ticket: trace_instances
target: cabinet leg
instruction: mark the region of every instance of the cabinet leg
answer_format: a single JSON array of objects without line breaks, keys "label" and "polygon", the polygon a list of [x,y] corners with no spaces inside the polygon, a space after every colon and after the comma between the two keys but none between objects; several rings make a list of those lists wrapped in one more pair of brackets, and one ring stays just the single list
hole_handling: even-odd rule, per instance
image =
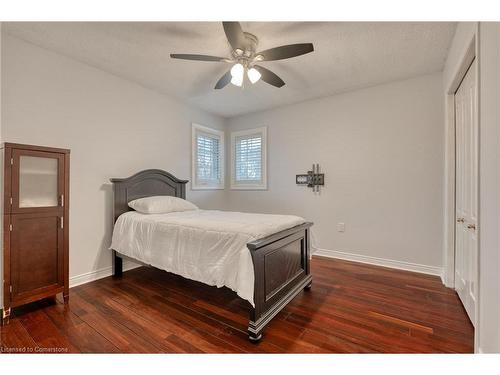
[{"label": "cabinet leg", "polygon": [[63,293],[63,298],[64,304],[68,304],[69,300],[69,293]]}]

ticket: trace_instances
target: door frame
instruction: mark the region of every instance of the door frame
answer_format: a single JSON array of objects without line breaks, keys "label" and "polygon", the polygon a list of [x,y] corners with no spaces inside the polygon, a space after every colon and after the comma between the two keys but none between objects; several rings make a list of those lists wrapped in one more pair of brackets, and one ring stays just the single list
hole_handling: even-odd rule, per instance
[{"label": "door frame", "polygon": [[[476,59],[476,88],[477,92],[476,101],[477,110],[476,119],[478,126],[478,158],[480,154],[479,133],[480,135],[480,123],[479,112],[480,92],[479,88],[480,76],[479,45],[479,28],[477,23],[474,32],[466,48],[463,52],[450,85],[445,88],[445,181],[444,204],[444,256],[443,279],[445,285],[451,288],[455,288],[455,241],[456,199],[455,195],[456,187],[456,159],[455,102],[455,94],[467,72],[472,62]],[[480,248],[480,206],[478,206],[478,216],[477,235],[478,239],[477,250],[477,297],[475,309],[475,349],[477,352],[478,344],[479,320],[480,276],[479,262]],[[478,203],[480,194],[479,183],[479,168],[478,171]]]}]

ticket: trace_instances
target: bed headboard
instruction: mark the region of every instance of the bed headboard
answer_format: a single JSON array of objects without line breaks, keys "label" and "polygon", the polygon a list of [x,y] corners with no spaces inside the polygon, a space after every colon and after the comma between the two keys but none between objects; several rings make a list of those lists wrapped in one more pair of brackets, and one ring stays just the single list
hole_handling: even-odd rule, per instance
[{"label": "bed headboard", "polygon": [[173,196],[185,199],[185,186],[188,181],[179,179],[165,171],[157,169],[148,169],[137,173],[130,177],[126,178],[113,178],[109,180],[113,183],[114,195],[114,222],[122,214],[133,209],[128,206],[129,201],[145,197],[161,195],[168,196]]}]

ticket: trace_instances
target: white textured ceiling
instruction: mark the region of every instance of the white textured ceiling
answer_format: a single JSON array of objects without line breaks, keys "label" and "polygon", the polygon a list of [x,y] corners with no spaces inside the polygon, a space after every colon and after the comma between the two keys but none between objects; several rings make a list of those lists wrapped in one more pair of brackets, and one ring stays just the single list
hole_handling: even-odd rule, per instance
[{"label": "white textured ceiling", "polygon": [[225,63],[185,61],[170,59],[169,53],[193,53],[229,56],[229,48],[221,23],[209,22],[109,22],[67,23],[33,22],[29,23],[4,23],[5,31],[10,34],[175,97],[211,112],[225,117],[229,117],[356,89],[442,70],[455,28],[455,23],[427,22],[378,23],[364,22],[242,22],[243,29],[256,35],[259,39],[259,50],[292,43],[312,42],[315,49],[313,53],[287,60],[260,63],[276,73],[287,83],[279,89],[260,81],[243,89],[230,85],[221,90],[213,90],[214,85],[230,66]]}]

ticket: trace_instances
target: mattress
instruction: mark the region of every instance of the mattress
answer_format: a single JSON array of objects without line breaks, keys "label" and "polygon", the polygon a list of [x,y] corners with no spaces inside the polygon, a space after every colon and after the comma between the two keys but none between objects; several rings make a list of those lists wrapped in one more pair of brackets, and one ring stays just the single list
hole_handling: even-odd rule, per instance
[{"label": "mattress", "polygon": [[162,214],[143,214],[133,211],[120,215],[114,226],[111,248],[124,255],[163,270],[213,286],[221,287],[225,286],[231,289],[254,306],[254,273],[250,250],[246,247],[247,243],[304,223],[304,219],[298,216],[261,214],[208,210],[194,210]]}]

